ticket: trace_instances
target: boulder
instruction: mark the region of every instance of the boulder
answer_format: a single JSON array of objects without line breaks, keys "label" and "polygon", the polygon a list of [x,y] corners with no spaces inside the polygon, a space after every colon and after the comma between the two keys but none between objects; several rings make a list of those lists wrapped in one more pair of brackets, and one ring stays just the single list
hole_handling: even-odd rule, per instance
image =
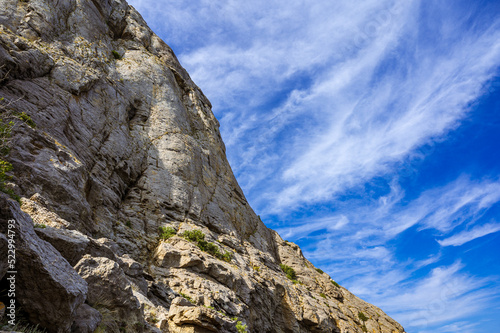
[{"label": "boulder", "polygon": [[87,284],[53,246],[39,238],[33,229],[33,222],[27,214],[21,211],[19,205],[0,192],[0,232],[5,233],[9,220],[15,220],[16,261],[16,299],[19,305],[27,314],[31,323],[40,325],[49,331],[58,333],[69,332],[74,319],[75,310],[85,301],[88,288]]},{"label": "boulder", "polygon": [[112,313],[113,319],[111,324],[126,328],[127,331],[132,332],[140,325],[144,324],[143,310],[138,300],[134,295],[131,284],[118,264],[113,260],[103,257],[93,257],[90,255],[86,255],[76,264],[75,269],[88,284],[88,293],[87,302],[94,307],[99,308],[103,308],[108,312]]},{"label": "boulder", "polygon": [[86,254],[98,257],[105,257],[113,260],[117,260],[116,257],[111,249],[104,245],[76,230],[67,230],[48,227],[46,228],[36,228],[35,231],[40,238],[48,242],[55,247],[72,266],[76,265],[81,258]]},{"label": "boulder", "polygon": [[71,328],[71,333],[92,333],[95,331],[102,319],[102,314],[97,310],[91,307],[87,304],[83,304],[76,310],[75,319]]},{"label": "boulder", "polygon": [[195,306],[185,299],[180,296],[172,301],[168,316],[170,331],[177,333],[191,332],[195,333],[216,332],[236,332],[233,321],[217,312],[215,310],[203,307]]}]

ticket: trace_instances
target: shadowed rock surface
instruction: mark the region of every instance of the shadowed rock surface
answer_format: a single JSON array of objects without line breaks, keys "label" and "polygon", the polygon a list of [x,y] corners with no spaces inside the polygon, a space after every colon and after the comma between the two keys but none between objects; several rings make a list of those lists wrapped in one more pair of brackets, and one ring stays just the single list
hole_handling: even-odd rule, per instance
[{"label": "shadowed rock surface", "polygon": [[[11,152],[6,158],[14,167],[9,187],[22,198],[21,213],[18,203],[1,195],[2,223],[13,216],[21,229],[18,257],[19,280],[37,280],[37,270],[46,269],[53,293],[36,296],[45,289],[37,284],[19,294],[18,301],[25,305],[30,321],[54,332],[90,332],[97,326],[97,332],[237,332],[237,325],[251,332],[348,332],[401,333],[405,330],[378,308],[363,301],[335,283],[327,274],[319,273],[295,244],[286,242],[263,224],[250,207],[226,160],[225,149],[210,103],[179,63],[171,49],[152,32],[136,10],[122,0],[32,0],[28,1],[0,0],[0,96],[10,112],[25,112],[36,124],[35,129],[18,120],[13,130]],[[296,282],[288,278],[279,265],[290,266],[296,272]],[[56,313],[43,314],[44,302],[49,302]],[[160,239],[160,228],[173,228],[165,239]],[[50,269],[66,279],[58,284]],[[47,260],[58,263],[48,270],[44,265]]]}]

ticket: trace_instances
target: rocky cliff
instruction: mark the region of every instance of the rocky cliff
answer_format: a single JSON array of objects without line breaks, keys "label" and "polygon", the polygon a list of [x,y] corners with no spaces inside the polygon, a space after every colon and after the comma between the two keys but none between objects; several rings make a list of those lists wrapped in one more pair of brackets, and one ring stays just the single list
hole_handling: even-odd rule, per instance
[{"label": "rocky cliff", "polygon": [[170,48],[150,30],[138,12],[123,0],[0,0],[0,136],[3,172],[0,199],[1,289],[0,300],[8,305],[7,254],[10,220],[15,222],[17,316],[52,332],[389,332],[404,332],[402,327],[376,307],[359,299],[312,265],[302,254],[299,246],[285,241],[264,225],[251,209],[226,160],[224,145],[210,103],[181,66]]}]

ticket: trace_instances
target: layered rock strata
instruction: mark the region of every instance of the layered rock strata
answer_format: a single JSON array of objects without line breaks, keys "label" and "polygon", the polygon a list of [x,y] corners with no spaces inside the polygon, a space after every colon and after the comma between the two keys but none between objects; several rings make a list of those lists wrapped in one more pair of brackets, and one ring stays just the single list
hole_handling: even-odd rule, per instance
[{"label": "layered rock strata", "polygon": [[[13,165],[13,178],[5,185],[21,197],[21,205],[4,194],[0,195],[1,251],[5,252],[6,225],[11,218],[17,222],[18,302],[29,321],[53,332],[250,332],[404,332],[402,327],[376,307],[361,300],[333,281],[327,274],[318,272],[295,244],[286,242],[263,224],[250,207],[227,162],[218,122],[212,113],[210,103],[179,63],[171,49],[150,30],[138,12],[123,0],[0,0],[0,93],[3,117],[25,113],[36,126],[26,121],[27,117],[17,117],[12,132],[10,153],[4,159]],[[286,277],[287,265],[296,274]]]}]

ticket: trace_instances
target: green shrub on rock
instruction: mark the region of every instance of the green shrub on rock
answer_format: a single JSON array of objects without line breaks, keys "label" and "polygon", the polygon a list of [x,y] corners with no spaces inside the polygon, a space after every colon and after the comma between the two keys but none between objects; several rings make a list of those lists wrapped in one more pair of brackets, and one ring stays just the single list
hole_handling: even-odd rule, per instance
[{"label": "green shrub on rock", "polygon": [[174,228],[170,227],[166,227],[162,226],[163,227],[159,227],[159,231],[160,235],[159,238],[163,240],[166,240],[176,235],[177,233],[177,232]]},{"label": "green shrub on rock", "polygon": [[289,266],[288,266],[284,264],[280,264],[280,267],[282,270],[290,280],[295,281],[297,280],[297,278],[295,270]]},{"label": "green shrub on rock", "polygon": [[236,330],[237,328],[238,333],[247,333],[247,325],[243,324],[241,321],[238,321],[236,325]]},{"label": "green shrub on rock", "polygon": [[232,261],[232,256],[231,252],[221,252],[218,246],[211,242],[205,241],[205,234],[198,230],[192,230],[190,231],[186,231],[181,234],[182,237],[192,242],[196,243],[197,247],[201,250],[208,253],[213,256],[221,260],[228,262]]},{"label": "green shrub on rock", "polygon": [[368,320],[370,318],[366,317],[366,315],[362,312],[358,312],[358,315],[359,319],[363,321],[364,322]]},{"label": "green shrub on rock", "polygon": [[186,231],[181,234],[182,237],[190,241],[195,242],[204,241],[205,237],[205,234],[199,230],[189,230],[191,231]]}]

